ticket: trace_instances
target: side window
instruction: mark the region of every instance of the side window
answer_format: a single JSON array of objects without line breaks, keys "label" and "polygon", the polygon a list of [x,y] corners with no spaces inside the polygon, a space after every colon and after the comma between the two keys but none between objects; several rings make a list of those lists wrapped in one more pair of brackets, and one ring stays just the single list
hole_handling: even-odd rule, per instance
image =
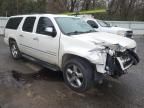
[{"label": "side window", "polygon": [[34,25],[36,18],[37,17],[27,17],[25,20],[24,24],[23,25],[22,30],[28,32],[32,32],[33,30]]},{"label": "side window", "polygon": [[14,17],[16,18],[11,18],[9,19],[7,25],[6,23],[6,28],[11,29],[17,29],[23,18],[21,17]]},{"label": "side window", "polygon": [[48,27],[52,27],[54,32],[56,32],[56,31],[52,22],[48,17],[41,17],[39,20],[37,28],[36,33],[40,34],[49,35],[49,34],[50,33],[46,32],[46,28]]},{"label": "side window", "polygon": [[94,21],[90,20],[88,20],[87,23],[93,28],[98,28],[98,26]]}]

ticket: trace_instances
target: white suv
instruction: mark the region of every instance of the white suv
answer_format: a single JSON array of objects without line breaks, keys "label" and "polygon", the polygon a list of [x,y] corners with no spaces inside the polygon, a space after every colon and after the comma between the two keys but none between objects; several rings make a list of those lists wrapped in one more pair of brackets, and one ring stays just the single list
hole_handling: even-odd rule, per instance
[{"label": "white suv", "polygon": [[92,27],[97,31],[110,33],[119,35],[120,36],[129,37],[127,38],[132,38],[133,36],[133,30],[131,29],[125,28],[114,26],[112,26],[108,23],[102,20],[96,19],[95,19],[92,17],[88,16],[88,17],[84,15],[79,16],[84,20]]},{"label": "white suv", "polygon": [[116,36],[115,34],[104,33],[102,32],[97,32],[84,21],[77,17],[63,15],[41,14],[36,15],[28,15],[14,16],[10,17],[5,29],[5,36],[4,41],[9,45],[12,57],[15,59],[19,59],[23,56],[31,60],[36,61],[42,65],[54,70],[59,70],[63,72],[64,79],[67,85],[72,89],[78,92],[83,92],[87,90],[92,85],[94,81],[98,81],[102,79],[106,74],[114,77],[118,77],[125,73],[126,70],[133,65],[135,65],[139,62],[139,58],[135,52],[136,47],[136,43],[135,41],[125,37]]}]

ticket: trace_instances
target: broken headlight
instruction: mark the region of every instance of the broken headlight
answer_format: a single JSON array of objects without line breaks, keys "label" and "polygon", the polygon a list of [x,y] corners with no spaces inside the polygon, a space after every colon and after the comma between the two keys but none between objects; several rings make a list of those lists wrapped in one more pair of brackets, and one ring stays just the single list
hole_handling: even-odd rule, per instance
[{"label": "broken headlight", "polygon": [[110,48],[108,49],[119,52],[123,52],[126,51],[126,48],[121,46],[122,45],[116,44],[112,45],[110,45],[106,48]]}]

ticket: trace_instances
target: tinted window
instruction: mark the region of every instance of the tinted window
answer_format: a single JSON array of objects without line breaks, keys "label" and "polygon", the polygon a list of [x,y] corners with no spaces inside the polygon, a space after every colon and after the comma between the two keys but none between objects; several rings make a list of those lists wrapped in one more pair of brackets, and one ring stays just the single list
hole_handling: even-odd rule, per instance
[{"label": "tinted window", "polygon": [[98,26],[94,21],[90,20],[87,21],[87,22],[90,26],[94,28],[98,28]]},{"label": "tinted window", "polygon": [[22,20],[22,17],[16,17],[14,18],[10,18],[6,26],[6,28],[11,29],[17,29],[19,25]]},{"label": "tinted window", "polygon": [[41,17],[39,20],[37,28],[37,31],[36,32],[40,34],[48,35],[46,31],[44,30],[48,27],[52,27],[54,30],[55,31],[54,25],[53,24],[49,18],[45,17]]},{"label": "tinted window", "polygon": [[24,24],[23,25],[23,29],[22,27],[23,31],[29,32],[32,32],[33,30],[34,25],[36,18],[37,17],[27,17],[25,20]]}]

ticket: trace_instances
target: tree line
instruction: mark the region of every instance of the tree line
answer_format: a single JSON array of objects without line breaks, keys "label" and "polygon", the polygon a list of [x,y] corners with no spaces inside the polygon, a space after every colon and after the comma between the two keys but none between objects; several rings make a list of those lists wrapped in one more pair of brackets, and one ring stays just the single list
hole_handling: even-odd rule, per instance
[{"label": "tree line", "polygon": [[[0,16],[8,16],[20,14],[40,13],[58,13],[71,12],[84,10],[88,10],[101,8],[105,8],[107,9],[107,13],[105,14],[104,15],[105,18],[123,20],[144,20],[144,0],[0,0]],[[97,15],[98,14],[94,15],[97,16]]]},{"label": "tree line", "polygon": [[46,0],[0,0],[0,16],[8,16],[20,14],[24,14],[35,13],[41,13],[46,11]]},{"label": "tree line", "polygon": [[7,15],[9,16],[19,14],[37,13],[44,13],[49,12],[58,13],[67,12],[65,11],[72,12],[78,10],[85,10],[94,9],[98,7],[102,7],[104,3],[104,0],[100,0],[102,1],[100,3],[99,0],[0,0],[0,15],[3,16]]},{"label": "tree line", "polygon": [[108,12],[109,16],[113,17],[117,17],[116,16],[120,18],[122,20],[143,20],[144,22],[144,0],[110,0],[108,8]]}]

